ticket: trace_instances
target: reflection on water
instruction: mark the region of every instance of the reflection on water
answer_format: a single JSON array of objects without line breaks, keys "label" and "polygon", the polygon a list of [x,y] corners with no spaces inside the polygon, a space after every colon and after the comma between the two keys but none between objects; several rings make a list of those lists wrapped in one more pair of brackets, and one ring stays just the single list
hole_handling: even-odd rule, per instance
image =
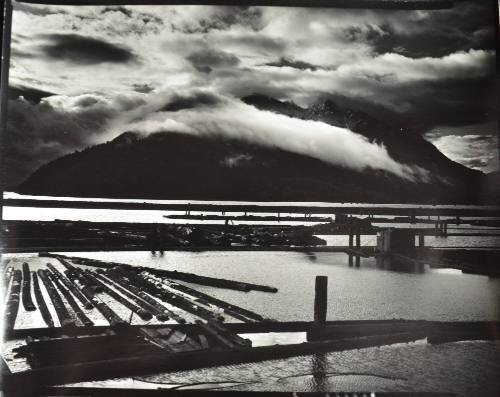
[{"label": "reflection on water", "polygon": [[319,392],[323,391],[328,390],[327,385],[327,357],[325,353],[319,353],[321,354],[316,354],[311,357],[312,370],[313,390],[310,391],[313,391]]},{"label": "reflection on water", "polygon": [[173,384],[189,384],[207,382],[240,382],[245,384],[229,387],[230,390],[289,391],[401,391],[442,392],[455,393],[460,396],[498,396],[500,390],[497,376],[500,369],[500,358],[493,342],[462,342],[432,345],[421,342],[339,352],[335,352],[254,363],[233,365],[189,371],[183,371],[139,377],[142,381],[162,382]]},{"label": "reflection on water", "polygon": [[413,261],[405,259],[406,258],[392,257],[379,256],[375,258],[377,268],[387,270],[399,272],[416,273],[423,273],[425,269],[425,265],[421,262]]}]

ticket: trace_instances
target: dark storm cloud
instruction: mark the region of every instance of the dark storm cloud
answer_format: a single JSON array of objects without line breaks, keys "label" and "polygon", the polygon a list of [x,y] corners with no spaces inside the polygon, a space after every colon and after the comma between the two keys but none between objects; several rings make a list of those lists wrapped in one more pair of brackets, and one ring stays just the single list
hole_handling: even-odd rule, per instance
[{"label": "dark storm cloud", "polygon": [[[65,154],[91,146],[100,141],[110,122],[126,112],[144,104],[142,96],[138,94],[116,96],[111,99],[100,94],[86,94],[74,96],[55,95],[31,88],[22,87],[13,92],[19,98],[9,100],[8,108],[9,112],[4,152],[6,162],[5,171],[8,186],[21,182],[40,166]],[[28,94],[32,96],[31,101],[27,100]]]},{"label": "dark storm cloud", "polygon": [[[362,26],[354,26],[344,29],[343,35],[346,40],[352,42],[364,42],[370,44],[373,48],[374,52],[380,54],[394,52],[413,58],[428,57],[441,57],[454,52],[465,51],[472,49],[495,49],[494,23],[495,24],[490,1],[480,0],[476,2],[464,2],[458,3],[452,9],[427,13],[421,18],[409,18],[400,12],[394,14],[394,22],[375,23]],[[405,29],[401,29],[401,21],[404,21]]]},{"label": "dark storm cloud", "polygon": [[387,33],[376,38],[371,42],[375,51],[380,54],[390,52],[397,52],[413,58],[428,57],[441,57],[456,52],[471,49],[493,49],[495,45],[494,33],[492,27],[485,27],[471,34],[464,32],[458,32],[447,29],[442,29],[436,28],[409,36],[393,32],[388,31]]},{"label": "dark storm cloud", "polygon": [[41,49],[45,55],[52,59],[63,60],[82,65],[87,65],[103,63],[127,63],[136,59],[136,56],[128,49],[108,42],[100,39],[83,36],[75,34],[53,34],[45,36],[52,42],[50,44],[42,46]]},{"label": "dark storm cloud", "polygon": [[215,68],[224,67],[234,67],[238,65],[241,61],[235,55],[222,51],[214,49],[207,48],[200,51],[194,52],[189,55],[186,59],[200,72],[209,73]]},{"label": "dark storm cloud", "polygon": [[290,67],[295,69],[304,70],[310,70],[315,71],[319,69],[322,69],[322,67],[306,62],[298,60],[295,60],[291,58],[281,57],[278,61],[272,62],[265,64],[266,66],[281,67]]},{"label": "dark storm cloud", "polygon": [[[23,180],[38,167],[67,153],[81,148],[90,145],[92,135],[101,133],[103,129],[113,112],[103,107],[94,107],[78,112],[67,112],[56,109],[46,102],[42,102],[38,104],[18,99],[9,101],[9,114],[4,153],[6,158],[6,170],[5,174],[8,178],[7,184],[18,183]],[[89,103],[81,103],[89,107]]]},{"label": "dark storm cloud", "polygon": [[446,79],[431,83],[415,84],[402,88],[408,93],[407,100],[411,107],[405,114],[405,119],[421,132],[425,132],[425,128],[442,125],[458,126],[479,123],[497,119],[496,94],[494,88],[495,80],[491,77],[478,78]]},{"label": "dark storm cloud", "polygon": [[[408,82],[396,84],[379,84],[376,96],[368,99],[332,94],[326,96],[344,107],[361,111],[386,122],[396,127],[419,134],[423,134],[436,126],[462,126],[496,120],[497,116],[495,85],[494,77],[444,79],[430,82]],[[382,105],[376,100],[380,97],[385,98],[388,103]],[[397,108],[404,103],[404,112]],[[401,92],[406,93],[402,99]],[[391,101],[394,106],[390,105]]]}]

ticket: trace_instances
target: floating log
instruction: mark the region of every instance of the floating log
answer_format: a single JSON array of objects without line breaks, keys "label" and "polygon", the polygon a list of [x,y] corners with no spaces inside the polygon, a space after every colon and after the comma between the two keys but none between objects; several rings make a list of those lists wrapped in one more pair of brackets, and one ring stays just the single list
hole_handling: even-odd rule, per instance
[{"label": "floating log", "polygon": [[36,307],[32,301],[31,292],[31,276],[29,267],[28,263],[24,262],[22,266],[23,281],[22,282],[22,300],[25,311],[35,311]]},{"label": "floating log", "polygon": [[14,327],[19,307],[22,277],[22,272],[19,270],[14,270],[13,273],[11,287],[9,296],[7,301],[4,315],[5,321],[5,327],[6,331],[12,330]]},{"label": "floating log", "polygon": [[130,284],[126,284],[125,282],[120,282],[118,277],[112,278],[108,274],[104,275],[99,272],[95,272],[93,275],[105,283],[111,283],[114,288],[131,300],[145,311],[151,313],[161,321],[167,321],[169,317],[165,308],[161,306],[155,301],[154,305],[131,292]]},{"label": "floating log", "polygon": [[32,272],[33,286],[36,301],[41,314],[44,321],[49,328],[54,327],[54,322],[51,315],[43,296],[39,285],[39,281],[37,276],[35,272]]},{"label": "floating log", "polygon": [[159,286],[155,282],[149,279],[147,275],[140,274],[133,280],[138,287],[144,288],[146,292],[172,305],[180,308],[185,311],[195,315],[206,320],[224,320],[222,316],[216,314],[200,306],[193,303],[187,299],[164,288]]},{"label": "floating log", "polygon": [[203,304],[208,305],[212,304],[222,308],[226,314],[230,315],[242,321],[262,321],[266,320],[264,317],[256,313],[233,304],[226,302],[194,289],[172,281],[158,278],[161,282],[165,283],[168,287],[198,298]]},{"label": "floating log", "polygon": [[105,303],[96,297],[96,287],[93,282],[94,281],[84,276],[83,271],[70,265],[69,269],[66,272],[66,274],[70,280],[75,282],[78,280],[82,282],[83,288],[80,289],[82,293],[96,308],[100,313],[104,316],[111,326],[119,326],[124,325],[127,323],[122,319]]},{"label": "floating log", "polygon": [[136,334],[124,333],[117,334],[112,333],[103,335],[96,335],[74,338],[62,338],[43,340],[29,341],[26,346],[14,349],[18,357],[26,357],[33,367],[37,368],[49,366],[68,365],[110,359],[125,358],[129,355],[162,353],[162,351]]},{"label": "floating log", "polygon": [[48,273],[49,277],[64,297],[76,315],[78,319],[82,322],[84,326],[90,326],[94,325],[93,321],[89,319],[85,313],[84,313],[71,294],[63,285],[61,281],[52,273]]},{"label": "floating log", "polygon": [[61,297],[54,286],[48,275],[48,271],[44,269],[40,269],[36,272],[42,281],[47,291],[55,309],[57,315],[60,323],[62,327],[69,326],[77,326],[63,302]]},{"label": "floating log", "polygon": [[73,295],[81,302],[85,309],[89,310],[93,308],[94,306],[90,300],[85,297],[77,286],[60,272],[51,264],[47,262],[47,266],[52,272],[57,279],[62,282],[67,289],[70,290]]},{"label": "floating log", "polygon": [[3,298],[3,302],[6,302],[7,298],[9,284],[10,284],[13,274],[13,267],[11,266],[4,268],[3,279],[4,293]]},{"label": "floating log", "polygon": [[120,269],[114,268],[105,273],[115,281],[122,283],[119,285],[126,285],[130,290],[152,306],[156,308],[160,313],[163,312],[167,316],[182,324],[186,322],[186,320],[171,310],[165,307],[139,288],[135,286],[132,282],[127,276],[128,273],[124,273]]},{"label": "floating log", "polygon": [[201,327],[205,332],[215,339],[224,347],[230,349],[236,349],[241,346],[236,343],[228,338],[223,334],[216,328],[212,326],[208,323],[204,323],[200,320],[196,320],[195,323]]},{"label": "floating log", "polygon": [[167,351],[172,352],[192,351],[203,350],[203,347],[186,334],[173,329],[166,328],[160,329],[141,328],[140,331],[146,339],[151,341]]},{"label": "floating log", "polygon": [[252,343],[250,339],[240,337],[240,336],[230,331],[224,326],[221,324],[217,322],[212,321],[207,323],[207,325],[215,330],[235,344],[242,347],[251,347]]},{"label": "floating log", "polygon": [[93,273],[88,270],[84,270],[83,273],[96,284],[102,288],[104,292],[123,305],[139,316],[143,320],[148,321],[152,319],[152,314],[133,303],[116,292],[99,280],[97,278]]},{"label": "floating log", "polygon": [[181,280],[192,283],[209,286],[221,288],[233,289],[247,292],[252,290],[266,292],[270,292],[274,293],[278,291],[276,288],[268,286],[249,283],[225,279],[202,276],[191,273],[164,270],[140,266],[135,266],[113,262],[109,262],[92,259],[77,257],[71,257],[47,253],[39,253],[40,256],[50,257],[60,259],[68,259],[76,263],[90,266],[103,268],[107,269],[119,266],[125,269],[129,269],[136,272],[147,271],[157,276]]}]

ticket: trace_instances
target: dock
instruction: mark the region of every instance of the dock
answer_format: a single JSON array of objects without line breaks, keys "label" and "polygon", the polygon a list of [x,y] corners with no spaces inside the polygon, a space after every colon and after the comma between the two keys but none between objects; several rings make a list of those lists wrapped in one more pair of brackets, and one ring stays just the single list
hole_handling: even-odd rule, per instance
[{"label": "dock", "polygon": [[14,199],[4,199],[4,206],[51,208],[107,209],[182,211],[188,213],[192,211],[225,212],[272,213],[325,214],[337,214],[396,216],[419,216],[482,217],[500,217],[500,207],[490,206],[458,206],[419,205],[403,204],[395,207],[368,205],[352,205],[348,204],[338,205],[332,205],[328,204],[320,205],[267,204],[214,204],[195,202],[197,203],[169,203],[125,202],[115,201],[97,202],[77,200],[52,200]]}]

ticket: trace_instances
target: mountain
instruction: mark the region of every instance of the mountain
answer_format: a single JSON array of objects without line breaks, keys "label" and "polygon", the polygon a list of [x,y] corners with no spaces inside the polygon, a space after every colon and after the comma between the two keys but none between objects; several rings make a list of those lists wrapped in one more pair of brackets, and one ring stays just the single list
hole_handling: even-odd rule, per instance
[{"label": "mountain", "polygon": [[303,108],[291,102],[285,102],[257,94],[241,99],[246,103],[258,108],[304,119],[320,120],[336,126],[348,126],[368,139],[384,144],[392,157],[402,163],[420,166],[430,171],[431,178],[426,182],[414,183],[380,170],[366,170],[361,172],[327,163],[311,157],[278,149],[220,137],[203,137],[177,133],[157,133],[144,137],[132,131],[126,132],[109,142],[67,155],[41,167],[17,189],[18,193],[59,196],[130,198],[232,200],[277,201],[383,202],[464,203],[480,202],[484,175],[449,160],[430,143],[417,135],[404,132],[359,110],[342,107],[328,100]]}]

